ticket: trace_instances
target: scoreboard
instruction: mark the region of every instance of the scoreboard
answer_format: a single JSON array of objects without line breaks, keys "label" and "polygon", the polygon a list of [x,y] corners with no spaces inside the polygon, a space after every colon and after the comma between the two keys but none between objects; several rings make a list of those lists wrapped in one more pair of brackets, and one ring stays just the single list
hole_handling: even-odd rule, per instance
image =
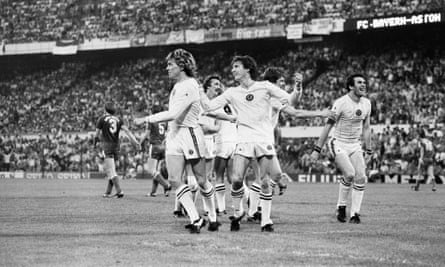
[{"label": "scoreboard", "polygon": [[437,12],[428,12],[428,13],[401,15],[381,17],[368,18],[362,19],[349,19],[345,21],[344,28],[345,31],[358,30],[365,30],[380,29],[398,27],[414,25],[423,25],[443,22],[445,13]]}]

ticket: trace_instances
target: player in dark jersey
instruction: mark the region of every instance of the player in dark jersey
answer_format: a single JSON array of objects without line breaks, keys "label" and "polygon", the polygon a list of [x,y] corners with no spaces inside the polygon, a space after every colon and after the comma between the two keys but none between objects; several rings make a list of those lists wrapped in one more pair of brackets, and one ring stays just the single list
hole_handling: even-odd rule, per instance
[{"label": "player in dark jersey", "polygon": [[412,187],[416,191],[418,191],[420,187],[420,183],[426,173],[427,177],[424,183],[428,183],[429,180],[431,180],[432,186],[432,192],[436,191],[436,183],[434,174],[435,152],[435,148],[433,142],[426,136],[425,129],[420,128],[418,132],[418,138],[419,136],[418,145],[419,158],[418,161],[418,175],[416,185]]},{"label": "player in dark jersey", "polygon": [[152,188],[150,193],[147,194],[147,196],[155,197],[158,186],[160,183],[164,189],[164,195],[167,197],[172,188],[170,184],[167,180],[168,178],[168,174],[165,162],[165,145],[164,141],[166,133],[166,123],[160,123],[158,124],[148,124],[146,132],[144,139],[145,142],[148,142],[149,161],[154,161],[148,166],[152,167],[149,171],[153,178]]},{"label": "player in dark jersey", "polygon": [[[107,189],[103,197],[113,197],[122,198],[124,195],[119,184],[119,179],[115,167],[115,160],[117,160],[120,147],[120,142],[119,138],[120,130],[123,130],[125,134],[129,137],[131,142],[140,150],[141,146],[131,131],[123,123],[122,119],[116,115],[116,108],[112,102],[107,102],[105,105],[105,109],[106,113],[99,118],[96,124],[96,134],[94,144],[94,148],[100,141],[105,156],[104,167],[108,181]],[[115,187],[116,193],[115,195],[111,195],[113,186]]]}]

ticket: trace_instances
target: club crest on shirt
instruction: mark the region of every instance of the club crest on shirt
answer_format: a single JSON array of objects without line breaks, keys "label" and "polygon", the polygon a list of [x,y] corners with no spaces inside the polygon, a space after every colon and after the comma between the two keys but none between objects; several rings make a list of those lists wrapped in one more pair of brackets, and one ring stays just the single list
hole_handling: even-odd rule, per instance
[{"label": "club crest on shirt", "polygon": [[357,109],[355,113],[357,116],[361,116],[362,115],[362,111],[359,109]]},{"label": "club crest on shirt", "polygon": [[272,146],[270,145],[268,145],[267,148],[268,150],[272,150]]},{"label": "club crest on shirt", "polygon": [[191,148],[189,151],[190,156],[191,154],[192,156],[194,152]]},{"label": "club crest on shirt", "polygon": [[254,99],[254,95],[252,94],[247,94],[246,97],[247,102],[248,101],[252,101]]}]

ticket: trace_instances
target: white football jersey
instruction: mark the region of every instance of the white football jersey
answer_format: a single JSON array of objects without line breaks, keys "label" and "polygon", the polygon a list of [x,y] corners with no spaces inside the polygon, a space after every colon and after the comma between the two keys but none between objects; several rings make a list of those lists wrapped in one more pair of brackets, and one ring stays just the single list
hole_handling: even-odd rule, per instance
[{"label": "white football jersey", "polygon": [[277,127],[279,120],[279,115],[281,110],[285,107],[278,99],[274,98],[272,98],[271,101],[271,111],[270,109],[271,122],[274,128]]},{"label": "white football jersey", "polygon": [[255,81],[248,89],[244,88],[240,86],[228,88],[224,93],[209,102],[205,104],[207,110],[215,110],[229,104],[233,107],[238,119],[238,143],[246,143],[259,142],[274,143],[273,126],[271,120],[271,97],[277,98],[281,103],[286,103],[290,100],[290,95],[275,85],[267,81]]},{"label": "white football jersey", "polygon": [[190,78],[183,81],[176,83],[173,88],[170,94],[169,103],[169,111],[177,108],[183,105],[190,105],[190,107],[185,110],[177,119],[169,122],[169,131],[176,131],[180,127],[190,127],[195,128],[199,126],[198,122],[200,117],[201,111],[200,98],[199,94],[200,86],[194,78]]},{"label": "white football jersey", "polygon": [[351,143],[356,142],[360,140],[362,134],[363,124],[364,120],[370,115],[371,111],[371,104],[370,100],[364,97],[360,98],[359,102],[355,102],[349,95],[344,95],[336,100],[331,111],[335,112],[335,116],[336,122],[333,137],[340,141]]}]

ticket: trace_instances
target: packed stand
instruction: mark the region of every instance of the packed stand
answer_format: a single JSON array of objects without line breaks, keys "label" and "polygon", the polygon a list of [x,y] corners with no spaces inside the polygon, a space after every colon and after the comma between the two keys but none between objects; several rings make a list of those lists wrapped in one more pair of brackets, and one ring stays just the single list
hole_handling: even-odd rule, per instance
[{"label": "packed stand", "polygon": [[[0,114],[3,119],[0,123],[2,135],[10,135],[32,133],[48,133],[60,128],[63,132],[79,132],[94,131],[96,118],[103,112],[103,102],[110,99],[117,101],[124,121],[132,127],[132,118],[150,111],[166,109],[170,85],[165,72],[165,63],[163,58],[144,58],[110,64],[103,62],[65,63],[58,69],[18,75],[0,82]],[[373,106],[370,124],[416,124],[426,122],[434,125],[445,122],[444,98],[445,90],[445,51],[435,48],[433,53],[426,54],[427,49],[413,49],[403,50],[400,46],[384,53],[355,53],[332,47],[308,45],[282,51],[260,52],[262,55],[253,55],[258,61],[260,73],[268,66],[281,66],[288,80],[286,91],[293,90],[293,72],[303,72],[305,79],[304,95],[296,108],[305,109],[324,109],[331,106],[333,100],[347,92],[344,86],[346,77],[352,73],[364,73],[368,78],[368,94]],[[200,81],[207,75],[217,73],[221,74],[227,87],[233,84],[230,72],[230,62],[232,54],[220,51],[211,55],[197,54]],[[324,123],[322,119],[295,119],[283,114],[280,118],[280,126],[320,126]]]},{"label": "packed stand", "polygon": [[387,1],[379,0],[339,1],[335,0],[307,1],[276,0],[272,1],[260,0],[251,1],[243,0],[173,0],[166,1],[150,0],[125,1],[121,0],[102,0],[98,1],[70,0],[54,1],[50,0],[28,1],[17,1],[7,0],[0,2],[0,40],[4,40],[8,43],[16,43],[46,41],[52,41],[62,38],[75,39],[79,41],[96,38],[116,38],[138,34],[158,34],[187,29],[231,28],[275,24],[288,24],[307,21],[314,18],[327,17],[358,18],[419,12],[443,10],[445,5],[442,0],[411,0]]}]

